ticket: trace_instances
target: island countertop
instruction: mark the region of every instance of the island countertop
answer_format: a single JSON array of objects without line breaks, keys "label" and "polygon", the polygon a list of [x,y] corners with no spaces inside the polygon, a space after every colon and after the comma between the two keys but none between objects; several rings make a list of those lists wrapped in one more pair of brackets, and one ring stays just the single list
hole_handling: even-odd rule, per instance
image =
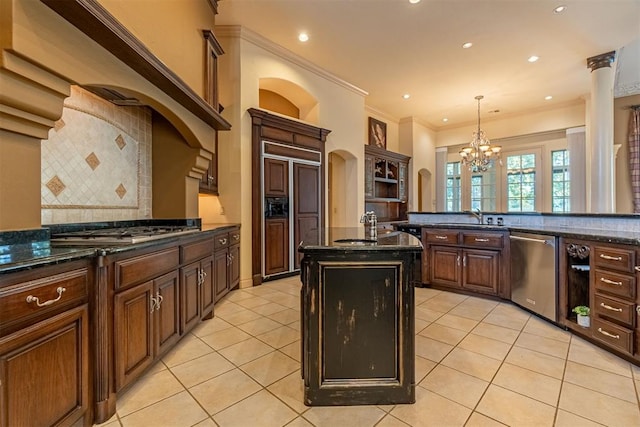
[{"label": "island countertop", "polygon": [[315,230],[307,235],[300,244],[298,250],[301,252],[320,251],[352,251],[399,251],[397,250],[421,251],[423,247],[421,241],[413,235],[401,231],[391,230],[378,230],[376,234],[376,238],[372,238],[369,228],[362,227],[344,228],[335,227],[323,229],[319,231]]}]

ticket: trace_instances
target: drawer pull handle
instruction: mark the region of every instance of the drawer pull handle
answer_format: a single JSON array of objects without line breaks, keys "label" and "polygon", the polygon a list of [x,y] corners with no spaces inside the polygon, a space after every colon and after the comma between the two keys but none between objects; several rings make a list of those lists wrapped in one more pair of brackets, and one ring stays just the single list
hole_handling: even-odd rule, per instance
[{"label": "drawer pull handle", "polygon": [[622,308],[618,308],[610,306],[604,303],[600,303],[600,306],[605,309],[612,311],[618,312],[622,312],[623,310]]},{"label": "drawer pull handle", "polygon": [[225,238],[221,238],[223,239],[219,239],[219,243],[222,245],[225,245],[227,243],[227,239]]},{"label": "drawer pull handle", "polygon": [[636,266],[634,267],[636,271],[640,272],[640,266]]},{"label": "drawer pull handle", "polygon": [[448,240],[447,236],[444,236],[436,235],[435,238],[441,240]]},{"label": "drawer pull handle", "polygon": [[26,297],[26,302],[28,303],[35,302],[38,307],[43,307],[48,306],[60,300],[62,296],[62,294],[67,290],[63,287],[58,287],[56,290],[58,296],[57,298],[40,303],[39,298],[34,296],[30,295]]},{"label": "drawer pull handle", "polygon": [[609,279],[602,277],[600,279],[601,282],[612,285],[620,286],[624,285],[622,281],[613,281]]},{"label": "drawer pull handle", "polygon": [[475,238],[475,241],[478,242],[487,242],[490,240],[486,238]]},{"label": "drawer pull handle", "polygon": [[620,339],[620,335],[615,335],[608,332],[599,327],[598,330],[599,333],[608,337],[616,339]]},{"label": "drawer pull handle", "polygon": [[604,254],[599,254],[600,258],[608,260],[617,261],[622,261],[622,257],[620,256],[611,256]]}]

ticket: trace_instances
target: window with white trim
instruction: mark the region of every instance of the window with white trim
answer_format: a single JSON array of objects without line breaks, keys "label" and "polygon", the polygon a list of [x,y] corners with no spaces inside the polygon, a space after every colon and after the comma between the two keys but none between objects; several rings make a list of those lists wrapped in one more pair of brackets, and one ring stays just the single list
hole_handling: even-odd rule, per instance
[{"label": "window with white trim", "polygon": [[551,191],[552,201],[552,212],[570,212],[570,183],[569,166],[570,162],[569,155],[569,151],[565,149],[565,150],[551,151],[552,169],[552,187]]},{"label": "window with white trim", "polygon": [[461,210],[461,187],[460,162],[448,162],[446,166],[446,187],[445,191],[446,197],[446,212],[457,212]]},{"label": "window with white trim", "polygon": [[506,160],[507,188],[507,212],[534,212],[536,208],[536,156],[533,152],[524,154],[516,154],[507,156]]}]

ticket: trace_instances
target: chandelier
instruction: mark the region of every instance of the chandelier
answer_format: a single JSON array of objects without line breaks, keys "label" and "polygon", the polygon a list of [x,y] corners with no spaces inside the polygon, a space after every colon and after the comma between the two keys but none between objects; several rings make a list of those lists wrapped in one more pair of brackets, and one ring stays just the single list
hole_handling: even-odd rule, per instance
[{"label": "chandelier", "polygon": [[489,140],[485,137],[485,133],[480,129],[480,102],[483,98],[482,94],[475,97],[478,102],[478,125],[477,130],[473,133],[472,140],[469,145],[461,149],[459,153],[462,158],[462,164],[467,165],[470,171],[475,172],[485,172],[494,162],[497,158],[502,166],[500,156],[501,146],[492,146]]}]

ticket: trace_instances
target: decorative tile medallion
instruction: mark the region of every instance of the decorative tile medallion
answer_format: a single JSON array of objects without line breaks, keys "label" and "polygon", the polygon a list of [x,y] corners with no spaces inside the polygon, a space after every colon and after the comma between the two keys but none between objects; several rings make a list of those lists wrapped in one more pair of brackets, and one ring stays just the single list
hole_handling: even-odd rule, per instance
[{"label": "decorative tile medallion", "polygon": [[127,144],[122,134],[120,134],[116,137],[115,141],[120,150],[124,149],[124,148]]},{"label": "decorative tile medallion", "polygon": [[123,184],[121,183],[116,189],[115,191],[116,193],[120,198],[121,199],[124,197],[127,192],[127,191]]},{"label": "decorative tile medallion", "polygon": [[66,124],[62,118],[58,120],[54,123],[54,128],[56,132],[63,128]]},{"label": "decorative tile medallion", "polygon": [[66,186],[62,181],[56,174],[55,176],[48,181],[46,185],[49,190],[57,197],[66,187]]},{"label": "decorative tile medallion", "polygon": [[100,161],[94,152],[90,153],[85,159],[87,163],[91,168],[93,170],[94,170],[100,165]]}]

